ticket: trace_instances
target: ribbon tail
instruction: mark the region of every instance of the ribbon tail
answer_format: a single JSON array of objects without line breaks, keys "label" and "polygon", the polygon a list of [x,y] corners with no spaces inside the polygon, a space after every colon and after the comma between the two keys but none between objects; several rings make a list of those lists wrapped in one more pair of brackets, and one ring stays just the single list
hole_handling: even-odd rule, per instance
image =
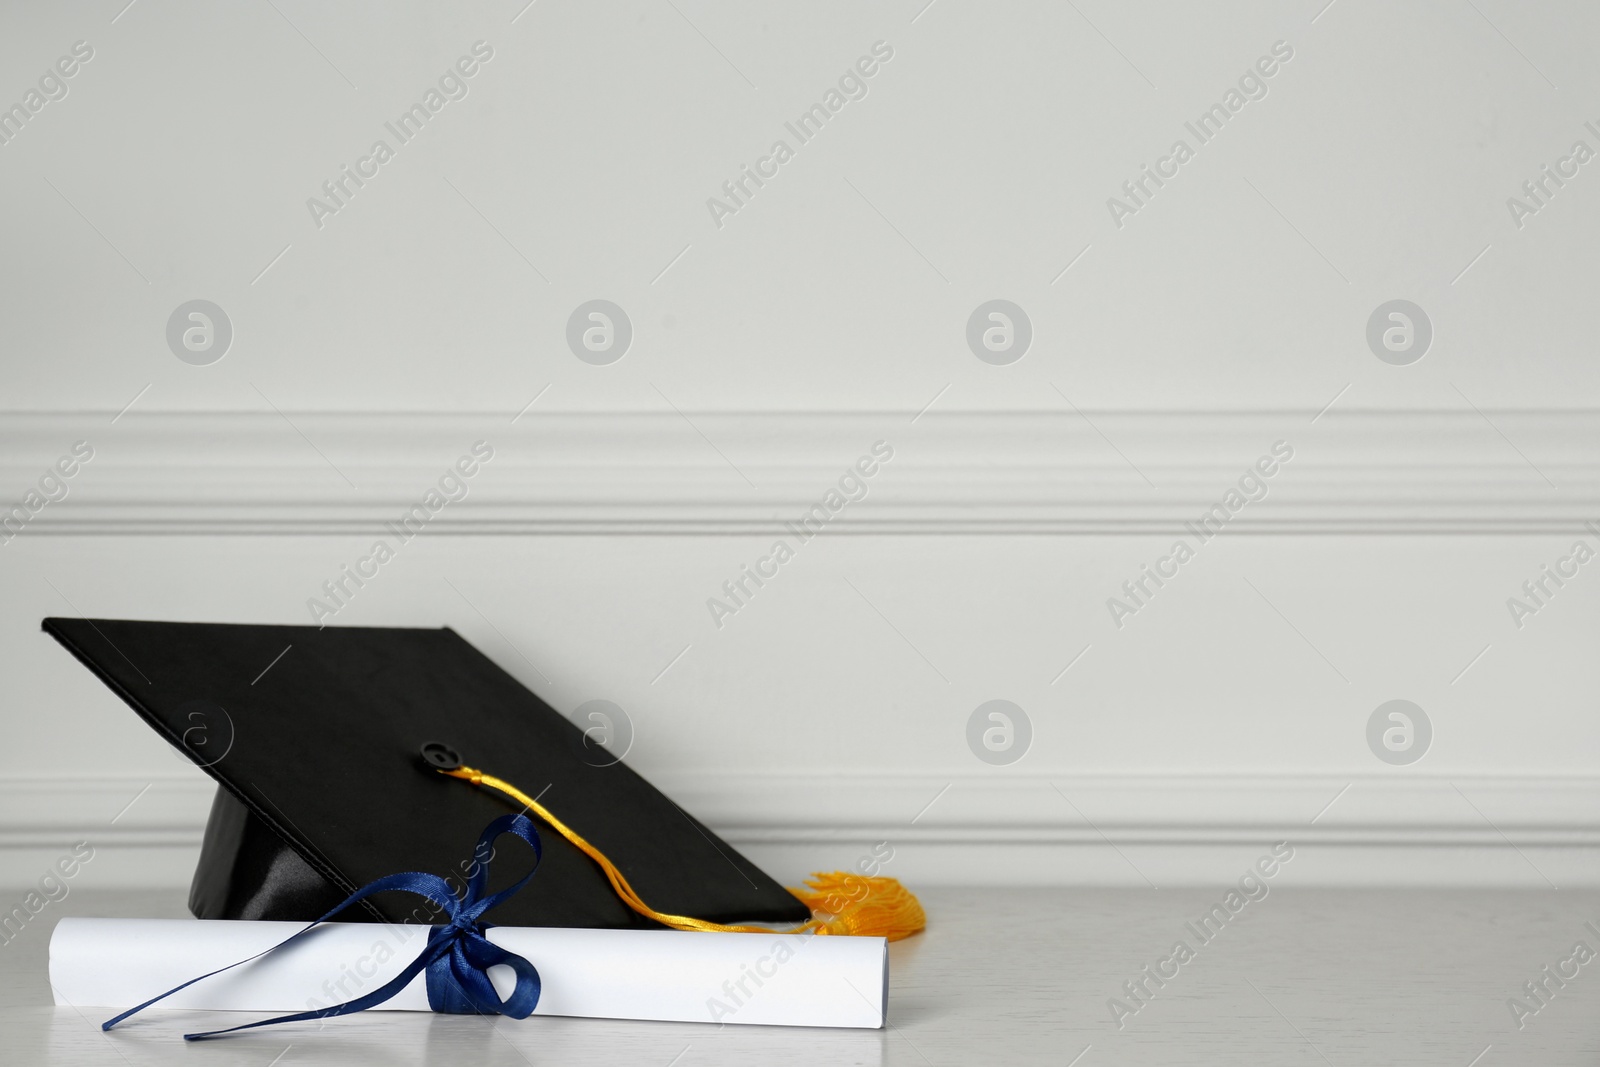
[{"label": "ribbon tail", "polygon": [[326,1008],[290,1014],[213,1031],[185,1034],[185,1041],[200,1041],[248,1029],[284,1023],[317,1020],[363,1011],[387,1001],[404,989],[419,973],[432,962],[433,946],[430,945],[396,977],[381,987],[353,1000]]},{"label": "ribbon tail", "polygon": [[[102,1024],[103,1032],[195,983],[256,960],[292,944],[355,903],[380,892],[401,891],[428,899],[450,916],[450,925],[434,927],[423,950],[393,979],[374,991],[339,1005],[285,1015],[218,1030],[185,1034],[185,1041],[203,1040],[254,1028],[292,1022],[319,1020],[367,1010],[391,999],[426,969],[429,1004],[437,1012],[503,1014],[520,1019],[529,1016],[537,1005],[542,987],[534,964],[486,940],[478,917],[523,888],[533,876],[533,871],[500,893],[484,898],[494,841],[504,833],[517,836],[534,849],[534,871],[542,854],[537,829],[527,817],[520,814],[493,819],[480,838],[474,854],[475,869],[460,900],[447,882],[439,876],[411,871],[380,878],[350,894],[342,903],[288,938],[252,956],[196,977],[121,1013]],[[489,966],[508,965],[517,973],[512,997],[502,1002],[487,974]]]},{"label": "ribbon tail", "polygon": [[[102,1031],[108,1031],[135,1014],[200,981],[251,962],[291,944],[348,907],[378,892],[393,890],[407,891],[422,896],[452,911],[456,906],[455,898],[450,894],[448,884],[436,876],[412,872],[393,875],[377,880],[352,894],[338,906],[283,941],[247,958],[187,981],[113,1017],[102,1024]],[[442,895],[436,896],[429,888]]]},{"label": "ribbon tail", "polygon": [[102,1023],[102,1031],[108,1031],[123,1021],[164,999],[200,981],[249,962],[273,950],[269,948],[256,956],[228,965],[185,982],[142,1003]]}]

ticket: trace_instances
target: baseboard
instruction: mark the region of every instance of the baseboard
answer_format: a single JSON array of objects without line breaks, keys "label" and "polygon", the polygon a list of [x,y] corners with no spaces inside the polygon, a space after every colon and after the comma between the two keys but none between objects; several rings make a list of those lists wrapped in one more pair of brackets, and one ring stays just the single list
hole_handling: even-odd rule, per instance
[{"label": "baseboard", "polygon": [[[776,775],[676,774],[655,776],[658,785],[755,860],[791,881],[812,870],[846,868],[887,849],[894,856],[884,871],[921,884],[1187,885],[1232,880],[1280,841],[1296,850],[1295,883],[1307,885],[1447,884],[1543,887],[1600,886],[1600,830],[1592,818],[1600,799],[1600,777],[1367,775],[1359,776],[899,775],[818,773]],[[213,788],[199,773],[152,780],[0,779],[0,886],[30,884],[72,843],[86,840],[96,851],[87,879],[102,888],[184,888],[192,870]]]},{"label": "baseboard", "polygon": [[110,413],[10,414],[0,418],[0,479],[24,487],[79,440],[95,449],[64,500],[44,507],[28,522],[29,532],[71,535],[305,535],[380,532],[412,509],[476,441],[494,452],[465,487],[466,497],[429,518],[429,529],[468,534],[737,534],[783,530],[822,502],[859,459],[876,472],[861,481],[862,502],[836,510],[828,530],[860,534],[1096,534],[1181,532],[1216,507],[1260,459],[1275,472],[1261,480],[1264,497],[1227,519],[1228,530],[1249,533],[1390,534],[1566,532],[1600,518],[1600,411],[1077,412],[653,413],[552,413],[536,407],[514,418],[505,413]]}]

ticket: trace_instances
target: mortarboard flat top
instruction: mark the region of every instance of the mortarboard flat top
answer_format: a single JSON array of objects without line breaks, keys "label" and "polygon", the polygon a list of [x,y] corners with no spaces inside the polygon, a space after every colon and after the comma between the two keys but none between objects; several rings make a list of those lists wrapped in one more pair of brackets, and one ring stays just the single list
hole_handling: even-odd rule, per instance
[{"label": "mortarboard flat top", "polygon": [[[192,893],[191,908],[201,918],[313,920],[368,881],[405,870],[460,876],[485,824],[518,807],[502,796],[429,770],[419,754],[424,744],[443,743],[458,751],[463,761],[519,785],[610,858],[652,908],[715,922],[803,922],[811,916],[805,905],[621,762],[595,759],[580,730],[450,629],[274,626],[48,618],[42,625],[156,730],[220,783]],[[486,917],[505,926],[654,927],[621,903],[595,863],[542,823],[543,862],[532,883]],[[367,917],[402,922],[421,901],[404,894],[382,894]],[[505,847],[491,877],[495,887],[521,875],[529,859],[520,845]]]}]

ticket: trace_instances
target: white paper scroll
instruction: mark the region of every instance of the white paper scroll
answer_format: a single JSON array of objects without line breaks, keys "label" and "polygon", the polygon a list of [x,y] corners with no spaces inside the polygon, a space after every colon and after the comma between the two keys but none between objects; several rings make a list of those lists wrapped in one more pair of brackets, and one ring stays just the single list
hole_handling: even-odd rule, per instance
[{"label": "white paper scroll", "polygon": [[[888,957],[883,938],[803,935],[496,927],[486,933],[491,941],[530,960],[539,971],[543,990],[535,1014],[623,1019],[870,1028],[883,1027],[887,1005]],[[58,1004],[109,1009],[129,1008],[192,978],[261,952],[303,928],[299,923],[207,920],[64,918],[57,924],[50,946],[50,976]],[[380,987],[417,956],[425,943],[427,927],[383,924],[327,923],[290,947],[187,988],[153,1008],[290,1013],[338,1004]],[[429,1010],[424,979],[421,974],[378,1010]],[[513,981],[509,968],[494,968],[489,975],[504,997]]]}]

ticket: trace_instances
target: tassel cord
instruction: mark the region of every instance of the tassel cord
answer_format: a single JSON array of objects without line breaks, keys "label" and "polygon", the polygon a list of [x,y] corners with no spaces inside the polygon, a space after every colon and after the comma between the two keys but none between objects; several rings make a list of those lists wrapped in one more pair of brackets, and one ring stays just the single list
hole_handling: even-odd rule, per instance
[{"label": "tassel cord", "polygon": [[536,800],[512,784],[469,766],[451,768],[439,772],[498,792],[525,806],[600,866],[619,898],[636,913],[674,929],[691,931],[876,936],[898,941],[925,928],[925,914],[917,898],[893,878],[860,876],[843,872],[813,875],[806,883],[810,891],[792,889],[788,890],[814,912],[812,920],[788,930],[774,930],[767,926],[722,924],[657,911],[644,902],[618,868],[605,855]]}]

